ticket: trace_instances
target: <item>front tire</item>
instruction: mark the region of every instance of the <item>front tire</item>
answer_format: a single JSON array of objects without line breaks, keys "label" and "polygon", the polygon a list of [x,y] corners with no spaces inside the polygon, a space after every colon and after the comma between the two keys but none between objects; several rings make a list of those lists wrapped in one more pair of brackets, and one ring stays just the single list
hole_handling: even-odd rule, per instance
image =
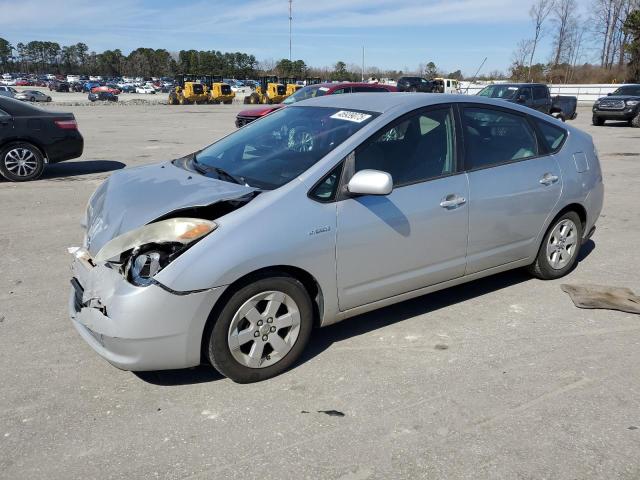
[{"label": "front tire", "polygon": [[301,354],[309,339],[313,324],[313,309],[309,295],[300,281],[284,274],[260,279],[239,289],[231,296],[222,309],[210,332],[206,350],[211,363],[219,372],[237,383],[248,383],[260,381],[276,376],[291,367]]},{"label": "front tire", "polygon": [[40,177],[44,169],[44,157],[38,148],[28,143],[21,142],[8,145],[0,151],[0,174],[9,181],[16,182],[20,182],[34,180]]},{"label": "front tire", "polygon": [[527,269],[534,277],[545,280],[550,280],[562,277],[569,273],[575,266],[582,241],[582,223],[577,213],[570,210],[558,218],[552,223],[544,237],[536,259]]},{"label": "front tire", "polygon": [[635,128],[640,128],[640,113],[639,113],[630,121],[630,125]]},{"label": "front tire", "polygon": [[605,124],[605,120],[602,118],[598,117],[594,115],[592,118],[592,122],[594,126],[602,126]]}]

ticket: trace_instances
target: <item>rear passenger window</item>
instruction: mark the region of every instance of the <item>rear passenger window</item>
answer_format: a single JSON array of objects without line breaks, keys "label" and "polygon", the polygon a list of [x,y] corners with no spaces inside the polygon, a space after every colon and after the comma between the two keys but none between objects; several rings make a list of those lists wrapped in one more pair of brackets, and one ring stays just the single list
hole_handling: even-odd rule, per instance
[{"label": "rear passenger window", "polygon": [[353,90],[354,93],[363,92],[387,92],[388,90],[384,88],[380,87],[354,87]]},{"label": "rear passenger window", "polygon": [[547,97],[547,91],[545,87],[539,86],[534,86],[533,89],[533,99],[536,100],[546,99]]},{"label": "rear passenger window", "polygon": [[539,119],[535,119],[536,122],[541,132],[547,148],[553,153],[559,151],[562,146],[567,135],[567,132],[563,129],[552,125]]},{"label": "rear passenger window", "polygon": [[467,169],[478,169],[536,156],[538,152],[536,137],[526,117],[501,111],[482,108],[464,108],[463,121]]}]

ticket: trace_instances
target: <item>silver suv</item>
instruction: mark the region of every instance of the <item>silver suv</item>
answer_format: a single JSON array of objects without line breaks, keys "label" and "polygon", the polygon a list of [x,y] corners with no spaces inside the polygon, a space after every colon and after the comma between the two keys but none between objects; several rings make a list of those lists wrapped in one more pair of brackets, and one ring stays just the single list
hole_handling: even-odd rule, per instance
[{"label": "silver suv", "polygon": [[513,268],[526,267],[536,278],[554,279],[569,273],[576,263],[581,244],[592,234],[603,203],[603,183],[598,157],[590,136],[533,110],[492,99],[454,95],[362,94],[318,97],[281,109],[186,157],[170,162],[128,169],[114,174],[96,190],[87,207],[85,246],[70,249],[74,256],[70,313],[78,332],[96,351],[114,365],[125,370],[151,370],[190,367],[207,361],[235,382],[252,382],[272,377],[296,363],[315,326],[325,326],[380,307]]}]

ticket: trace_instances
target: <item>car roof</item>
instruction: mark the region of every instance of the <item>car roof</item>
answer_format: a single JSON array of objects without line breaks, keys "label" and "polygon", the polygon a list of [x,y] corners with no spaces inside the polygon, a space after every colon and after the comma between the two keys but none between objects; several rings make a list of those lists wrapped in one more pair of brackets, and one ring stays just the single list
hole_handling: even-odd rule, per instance
[{"label": "car roof", "polygon": [[415,109],[432,105],[456,103],[471,103],[481,105],[490,105],[519,111],[534,116],[546,116],[528,107],[508,102],[502,99],[497,99],[473,95],[430,93],[413,93],[393,92],[383,95],[376,93],[363,93],[336,95],[326,95],[305,100],[292,104],[288,108],[307,106],[368,111],[383,114],[392,110],[397,110],[402,113],[411,111]]},{"label": "car roof", "polygon": [[486,85],[489,86],[508,86],[506,87],[512,86],[516,87],[537,86],[546,86],[545,84],[539,83],[495,83],[497,84]]}]

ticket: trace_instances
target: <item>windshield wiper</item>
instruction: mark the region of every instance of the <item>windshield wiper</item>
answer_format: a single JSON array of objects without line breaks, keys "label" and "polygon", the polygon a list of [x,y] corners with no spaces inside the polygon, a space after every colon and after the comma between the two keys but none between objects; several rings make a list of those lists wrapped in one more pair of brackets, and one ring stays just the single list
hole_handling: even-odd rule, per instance
[{"label": "windshield wiper", "polygon": [[219,167],[211,166],[204,164],[198,161],[195,155],[193,159],[194,168],[198,171],[203,174],[212,172],[216,174],[219,179],[225,179],[234,183],[249,186],[246,182],[243,177],[237,177],[229,173],[223,169]]}]

